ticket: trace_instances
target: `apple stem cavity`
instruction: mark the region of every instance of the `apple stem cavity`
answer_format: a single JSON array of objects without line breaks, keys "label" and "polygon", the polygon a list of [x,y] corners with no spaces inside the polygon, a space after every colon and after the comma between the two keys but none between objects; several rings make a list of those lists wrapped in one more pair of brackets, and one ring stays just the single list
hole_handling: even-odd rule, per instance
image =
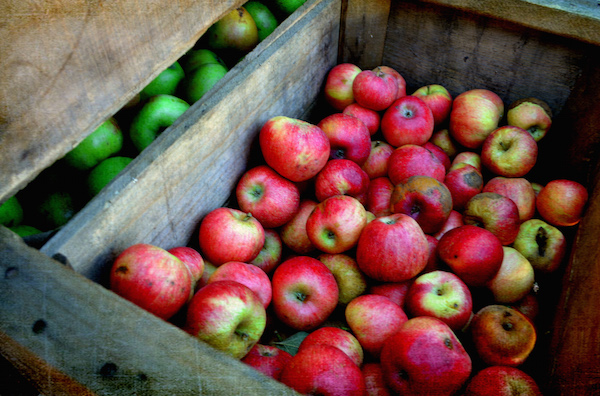
[{"label": "apple stem cavity", "polygon": [[548,238],[546,230],[542,227],[539,227],[537,231],[535,239],[538,246],[538,254],[543,257],[545,254],[545,252],[547,245]]},{"label": "apple stem cavity", "polygon": [[301,302],[304,302],[308,296],[304,293],[301,292],[297,292],[294,294],[297,300]]},{"label": "apple stem cavity", "polygon": [[453,349],[453,345],[451,339],[449,338],[445,338],[444,343],[447,348],[452,350]]},{"label": "apple stem cavity", "polygon": [[331,157],[335,159],[345,159],[345,152],[344,150],[340,148],[341,149],[333,150],[331,153]]}]

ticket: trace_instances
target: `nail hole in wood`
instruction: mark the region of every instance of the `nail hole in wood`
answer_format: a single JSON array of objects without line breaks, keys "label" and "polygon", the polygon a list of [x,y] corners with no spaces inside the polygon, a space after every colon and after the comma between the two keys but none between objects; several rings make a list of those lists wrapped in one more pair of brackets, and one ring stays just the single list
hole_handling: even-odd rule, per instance
[{"label": "nail hole in wood", "polygon": [[39,319],[34,323],[32,327],[32,331],[36,334],[38,334],[43,333],[47,326],[47,324],[43,319]]},{"label": "nail hole in wood", "polygon": [[5,274],[5,279],[12,279],[19,275],[19,271],[17,267],[10,267],[6,269]]},{"label": "nail hole in wood", "polygon": [[112,377],[116,375],[118,369],[117,365],[111,362],[107,362],[101,367],[100,371],[100,375],[104,377]]}]

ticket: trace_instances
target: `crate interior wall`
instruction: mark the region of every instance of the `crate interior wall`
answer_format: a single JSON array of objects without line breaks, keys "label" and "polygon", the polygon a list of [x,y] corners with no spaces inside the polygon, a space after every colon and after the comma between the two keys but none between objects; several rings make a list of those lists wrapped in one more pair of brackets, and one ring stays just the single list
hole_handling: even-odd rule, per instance
[{"label": "crate interior wall", "polygon": [[[233,70],[211,95],[199,102],[120,176],[39,251],[27,247],[6,229],[0,230],[0,261],[3,271],[0,311],[1,350],[23,375],[47,393],[65,389],[75,394],[88,389],[101,394],[125,388],[148,394],[159,391],[184,394],[192,388],[206,394],[229,394],[242,387],[250,394],[290,392],[276,383],[265,381],[250,370],[192,339],[174,326],[155,318],[104,289],[106,266],[116,254],[132,243],[147,242],[169,247],[194,241],[197,222],[206,211],[225,203],[236,180],[251,159],[249,150],[261,124],[272,115],[282,114],[308,119],[318,116],[321,104],[318,97],[324,75],[336,63],[350,61],[366,69],[382,64],[393,66],[407,78],[408,91],[433,81],[446,85],[454,95],[470,88],[483,87],[496,91],[507,103],[524,96],[537,96],[549,102],[556,116],[552,133],[544,142],[541,178],[565,175],[582,181],[590,190],[590,203],[585,218],[570,236],[575,246],[560,278],[547,289],[554,310],[548,332],[539,341],[551,349],[535,359],[536,374],[550,394],[592,394],[600,385],[600,314],[589,302],[600,298],[600,266],[597,258],[600,221],[596,168],[600,114],[594,108],[599,98],[598,36],[600,16],[578,1],[557,1],[547,7],[533,0],[475,2],[466,0],[408,1],[311,0]],[[102,111],[92,108],[79,109],[85,116],[54,143],[60,147],[45,156],[38,162],[29,162],[23,181],[58,157],[146,83],[186,50],[208,25],[195,25],[175,51],[166,51],[164,60],[148,66],[130,83],[112,84],[117,93],[103,92]],[[3,177],[9,176],[4,194],[18,186],[3,157]],[[220,15],[243,2],[213,3]],[[68,263],[74,272],[49,257]]]}]

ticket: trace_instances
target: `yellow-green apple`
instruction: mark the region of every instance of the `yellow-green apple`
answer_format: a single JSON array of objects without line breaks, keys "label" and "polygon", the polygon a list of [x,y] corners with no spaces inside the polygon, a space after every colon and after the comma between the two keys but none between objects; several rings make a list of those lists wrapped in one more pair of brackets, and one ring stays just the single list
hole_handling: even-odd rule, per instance
[{"label": "yellow-green apple", "polygon": [[354,78],[353,85],[353,93],[355,101],[362,106],[375,111],[382,111],[386,109],[396,100],[396,96],[398,92],[398,83],[395,76],[381,69],[381,67],[377,67],[372,70],[363,70]]},{"label": "yellow-green apple", "polygon": [[367,192],[370,180],[366,172],[354,161],[347,159],[330,159],[316,176],[314,183],[315,196],[319,202],[321,202],[336,195],[347,195],[358,199],[361,203],[365,202]]},{"label": "yellow-green apple", "polygon": [[405,299],[409,289],[414,279],[411,278],[407,280],[398,282],[371,283],[371,284],[368,290],[368,294],[380,295],[388,298],[402,308],[404,308]]},{"label": "yellow-green apple", "polygon": [[385,73],[389,74],[393,76],[397,83],[398,90],[396,95],[396,99],[406,96],[406,82],[402,75],[395,69],[389,66],[382,65],[378,68]]},{"label": "yellow-green apple", "polygon": [[440,270],[436,270],[418,276],[412,283],[408,291],[405,302],[405,308],[408,315],[413,317],[422,316],[429,316],[438,318],[448,325],[454,331],[458,331],[465,327],[471,316],[473,307],[473,303],[471,293],[469,287],[454,273]]},{"label": "yellow-green apple", "polygon": [[192,296],[196,289],[198,283],[202,277],[204,272],[205,264],[204,260],[199,252],[193,248],[185,246],[178,246],[173,248],[167,250],[167,251],[181,260],[188,268],[190,272],[192,284],[191,292],[190,297]]},{"label": "yellow-green apple", "polygon": [[520,177],[510,177],[496,176],[486,182],[481,192],[494,192],[505,196],[511,199],[517,205],[519,212],[519,217],[521,222],[527,221],[533,217],[535,213],[536,198],[535,193],[531,184],[527,179]]},{"label": "yellow-green apple", "polygon": [[335,66],[328,72],[324,87],[324,96],[326,100],[335,110],[342,111],[348,106],[355,102],[352,86],[355,78],[362,70],[361,68],[354,64],[348,63],[342,63]]},{"label": "yellow-green apple", "polygon": [[428,141],[422,146],[426,148],[440,160],[444,166],[446,170],[446,172],[448,171],[451,165],[451,161],[449,157],[444,150],[430,141]]},{"label": "yellow-green apple", "polygon": [[306,348],[316,344],[325,344],[335,347],[343,352],[359,367],[362,365],[364,357],[364,351],[358,339],[351,333],[341,328],[329,326],[324,326],[312,331],[304,338],[299,346],[298,351],[299,352]]},{"label": "yellow-green apple", "polygon": [[552,112],[549,106],[544,100],[532,97],[520,99],[515,101],[509,106],[506,114],[507,118],[507,124],[520,127],[528,131],[537,143],[546,135],[552,124]]},{"label": "yellow-green apple", "polygon": [[519,368],[506,366],[495,365],[483,368],[472,376],[465,389],[464,396],[513,396],[517,395],[526,396],[543,396],[535,379]]},{"label": "yellow-green apple", "polygon": [[199,227],[199,239],[200,253],[216,267],[228,261],[237,261],[248,262],[254,259],[260,252],[264,244],[264,229],[260,222],[250,214],[234,208],[220,207],[210,211],[202,220]]},{"label": "yellow-green apple", "polygon": [[530,134],[525,130],[521,128],[507,125],[496,129],[488,135],[481,148],[481,159],[483,166],[495,175],[509,177],[521,177],[527,174],[535,165],[537,161],[538,151],[538,145]]},{"label": "yellow-green apple", "polygon": [[256,343],[248,353],[248,354],[241,359],[242,362],[255,369],[263,374],[276,380],[279,380],[283,368],[288,364],[292,357],[292,355],[288,352],[271,345]]},{"label": "yellow-green apple", "polygon": [[150,244],[139,243],[130,246],[121,252],[113,262],[109,275],[109,289],[147,311],[163,319],[167,320],[180,310],[189,299],[192,288],[192,281],[191,274],[186,265],[181,260],[164,249]]},{"label": "yellow-green apple", "polygon": [[266,312],[262,303],[253,291],[241,283],[229,280],[224,280],[208,284],[200,289],[194,296],[187,306],[185,323],[183,329],[191,335],[228,354],[237,359],[243,358],[260,339],[266,327]]},{"label": "yellow-green apple", "polygon": [[414,91],[413,96],[416,96],[423,100],[432,111],[434,119],[435,126],[438,127],[444,123],[448,119],[452,105],[452,97],[448,90],[444,86],[437,84],[429,84],[421,87]]},{"label": "yellow-green apple", "polygon": [[325,344],[316,344],[306,348],[294,355],[282,372],[279,381],[301,394],[310,395],[334,395],[363,396],[365,391],[365,383],[360,369],[344,352],[333,346]]},{"label": "yellow-green apple", "polygon": [[473,344],[478,355],[484,363],[491,366],[498,365],[517,367],[524,363],[529,356],[535,346],[537,338],[536,329],[530,320],[518,310],[504,305],[492,304],[483,307],[473,317],[469,327]]},{"label": "yellow-green apple", "polygon": [[271,274],[280,263],[282,259],[283,249],[283,243],[278,230],[274,229],[264,229],[265,237],[265,241],[261,250],[257,256],[252,260],[249,263],[261,269],[267,274]]},{"label": "yellow-green apple", "polygon": [[307,219],[306,224],[306,230],[308,237],[312,244],[324,253],[342,253],[356,246],[359,238],[363,230],[367,224],[367,216],[365,208],[357,199],[347,195],[335,195],[319,203],[314,209]]},{"label": "yellow-green apple", "polygon": [[547,183],[539,193],[536,199],[536,208],[541,217],[548,223],[558,227],[568,226],[572,226],[580,222],[587,204],[588,198],[588,191],[583,185],[575,181],[566,179],[555,179]]},{"label": "yellow-green apple", "polygon": [[316,201],[306,198],[301,198],[298,210],[294,217],[280,228],[280,236],[283,244],[297,254],[305,255],[315,250],[316,249],[308,237],[306,229],[306,222],[309,216],[317,205]]},{"label": "yellow-green apple", "polygon": [[225,77],[229,70],[228,67],[220,63],[204,63],[206,64],[199,65],[187,74],[180,84],[179,95],[189,103],[194,103],[199,100],[212,90],[219,81]]},{"label": "yellow-green apple", "polygon": [[391,198],[394,187],[393,185],[387,176],[383,176],[371,180],[367,192],[365,206],[366,210],[374,214],[375,217],[387,216],[392,214],[391,207]]},{"label": "yellow-green apple", "polygon": [[486,89],[474,89],[463,92],[454,98],[449,118],[449,131],[451,135],[458,143],[467,148],[472,149],[477,149],[481,147],[484,141],[491,132],[496,129],[504,114],[504,105],[502,99],[495,93]]},{"label": "yellow-green apple", "polygon": [[381,364],[378,362],[374,362],[370,361],[364,363],[361,368],[362,373],[365,380],[366,392],[366,396],[391,396],[392,394],[385,381],[381,367]]},{"label": "yellow-green apple", "polygon": [[251,264],[237,261],[230,261],[218,267],[208,279],[207,284],[225,280],[231,280],[243,284],[253,291],[266,309],[270,304],[272,297],[272,289],[271,282],[267,274],[261,269]]},{"label": "yellow-green apple", "polygon": [[259,145],[266,163],[284,177],[295,182],[305,181],[314,177],[325,165],[329,158],[330,152],[329,140],[323,131],[316,125],[297,119],[281,116],[275,116],[266,121],[259,133]]},{"label": "yellow-green apple", "polygon": [[267,165],[258,165],[246,171],[237,183],[235,193],[240,210],[249,213],[260,222],[264,228],[274,228],[279,227],[291,220],[297,211],[299,206],[300,198],[300,193],[296,184],[282,176],[273,169]]},{"label": "yellow-green apple", "polygon": [[423,145],[431,138],[434,128],[434,121],[431,109],[427,106],[423,100],[415,96],[408,95],[394,101],[385,111],[381,120],[381,130],[384,138],[391,146],[398,147],[407,144]]},{"label": "yellow-green apple", "polygon": [[463,212],[463,220],[465,224],[480,226],[490,231],[499,238],[503,245],[509,245],[513,243],[518,233],[520,222],[518,207],[511,199],[499,194],[491,192],[482,192],[472,197],[465,205]]},{"label": "yellow-green apple", "polygon": [[431,138],[430,137],[430,142],[436,145],[442,149],[448,156],[452,160],[457,154],[460,151],[457,143],[452,137],[449,132],[448,128],[442,128],[434,131]]},{"label": "yellow-green apple", "polygon": [[192,48],[181,57],[179,62],[181,65],[186,75],[191,73],[194,69],[200,66],[207,64],[212,64],[217,63],[226,66],[225,62],[213,51],[206,48]]},{"label": "yellow-green apple", "polygon": [[565,256],[567,249],[567,242],[565,237],[561,230],[551,225],[540,219],[531,219],[522,223],[519,228],[519,232],[512,246],[524,256],[528,260],[535,270],[544,273],[550,273],[556,271],[560,266]]},{"label": "yellow-green apple", "polygon": [[202,276],[196,285],[196,291],[198,290],[207,284],[208,280],[212,274],[218,267],[214,265],[206,260],[204,262],[204,270]]},{"label": "yellow-green apple", "polygon": [[352,103],[344,108],[342,112],[344,114],[353,116],[357,118],[363,122],[367,127],[371,136],[378,132],[380,127],[381,117],[378,112],[361,106],[357,103]]},{"label": "yellow-green apple", "polygon": [[380,360],[384,377],[388,385],[396,394],[407,395],[455,395],[467,381],[470,376],[472,368],[472,360],[453,331],[442,321],[434,317],[422,316],[410,319],[402,325],[398,331],[387,339],[383,346]]},{"label": "yellow-green apple", "polygon": [[382,140],[373,140],[371,143],[371,148],[369,156],[366,161],[362,166],[362,168],[368,175],[370,179],[374,179],[378,177],[387,176],[388,172],[388,160],[394,150],[394,148],[386,142]]},{"label": "yellow-green apple", "polygon": [[240,56],[252,50],[259,43],[258,34],[258,30],[255,22],[250,13],[244,7],[238,7],[222,17],[209,27],[206,33],[209,48],[213,50],[228,50],[235,51]]},{"label": "yellow-green apple", "polygon": [[512,247],[507,246],[503,246],[504,253],[502,263],[498,271],[494,277],[487,282],[487,288],[492,292],[495,302],[508,304],[517,302],[523,298],[532,290],[535,281],[534,270],[528,260],[517,250]]},{"label": "yellow-green apple", "polygon": [[469,200],[474,196],[482,192],[484,185],[483,175],[478,169],[467,163],[457,163],[456,165],[452,166],[445,176],[444,183],[450,192],[454,211],[462,211]]},{"label": "yellow-green apple", "polygon": [[367,279],[360,270],[354,258],[349,255],[341,253],[333,254],[323,253],[316,258],[323,263],[331,271],[335,278],[338,285],[339,293],[338,304],[345,305],[355,298],[363,294],[367,288]]},{"label": "yellow-green apple", "polygon": [[413,278],[425,268],[429,255],[429,245],[424,233],[418,223],[410,216],[400,213],[379,217],[373,220],[365,226],[360,235],[356,249],[356,259],[360,269],[368,277],[380,282],[400,282]]},{"label": "yellow-green apple", "polygon": [[536,182],[532,182],[531,184],[536,196],[536,199],[539,193],[542,189],[545,186],[540,183]]},{"label": "yellow-green apple", "polygon": [[370,133],[366,125],[358,118],[342,113],[334,113],[323,118],[317,125],[325,133],[329,140],[330,144],[330,159],[345,159],[352,160],[360,166],[364,164],[368,157],[371,149],[371,142]]},{"label": "yellow-green apple", "polygon": [[502,263],[504,251],[500,240],[488,230],[472,225],[463,225],[448,231],[440,238],[437,247],[437,254],[440,259],[449,266],[453,273],[459,276],[468,286],[479,287],[483,287],[491,279],[496,275]]},{"label": "yellow-green apple", "polygon": [[160,94],[176,95],[177,88],[182,79],[184,78],[185,74],[184,70],[178,61],[176,61],[164,70],[140,91],[140,100],[143,101],[153,96]]},{"label": "yellow-green apple", "polygon": [[422,229],[424,233],[431,234],[440,230],[447,220],[453,208],[452,196],[450,191],[443,183],[432,177],[416,175],[408,178],[395,185],[390,198],[391,211],[394,213],[402,213],[415,219]]},{"label": "yellow-green apple", "polygon": [[452,161],[450,170],[459,164],[465,163],[473,166],[482,173],[483,171],[481,157],[479,153],[471,151],[462,151],[457,153]]},{"label": "yellow-green apple", "polygon": [[454,228],[460,227],[460,226],[464,225],[463,217],[461,213],[455,210],[452,210],[446,222],[439,231],[433,234],[432,236],[439,240],[446,232]]},{"label": "yellow-green apple", "polygon": [[420,175],[430,176],[443,183],[446,172],[444,165],[433,153],[422,146],[410,144],[407,144],[396,148],[389,157],[388,162],[388,176],[394,185],[395,185],[411,176]]},{"label": "yellow-green apple", "polygon": [[386,339],[395,333],[408,319],[406,314],[401,307],[386,297],[380,295],[366,294],[353,299],[346,307],[345,312],[345,319],[352,332],[362,346],[364,351],[374,358],[379,358],[382,347]]},{"label": "yellow-green apple", "polygon": [[310,331],[318,327],[331,315],[338,303],[339,290],[334,276],[324,264],[315,258],[307,256],[296,256],[283,261],[275,270],[272,277],[272,286],[273,294],[272,303],[276,316],[285,324],[299,331]]}]

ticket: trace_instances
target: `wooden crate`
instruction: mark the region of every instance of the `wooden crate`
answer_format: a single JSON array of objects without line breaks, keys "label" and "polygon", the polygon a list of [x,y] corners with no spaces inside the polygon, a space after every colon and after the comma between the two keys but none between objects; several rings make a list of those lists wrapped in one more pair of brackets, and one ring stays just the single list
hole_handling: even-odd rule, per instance
[{"label": "wooden crate", "polygon": [[[551,308],[548,331],[540,335],[538,351],[530,362],[546,394],[580,395],[600,392],[600,315],[593,305],[600,297],[600,266],[597,258],[600,218],[597,161],[600,115],[595,109],[600,93],[599,47],[600,43],[600,7],[571,0],[546,5],[540,0],[479,1],[459,0],[399,1],[379,0],[310,0],[223,78],[214,91],[197,103],[38,251],[28,247],[6,228],[0,229],[0,262],[4,274],[0,284],[0,340],[2,354],[45,394],[286,394],[294,393],[187,335],[177,327],[152,316],[105,289],[107,267],[118,253],[133,243],[144,242],[167,248],[195,241],[198,222],[209,210],[223,205],[250,160],[259,127],[274,114],[313,120],[323,108],[321,90],[326,72],[338,62],[353,62],[365,70],[384,63],[395,68],[407,79],[408,91],[429,83],[443,83],[454,95],[471,88],[488,88],[498,93],[506,103],[530,95],[547,101],[556,115],[552,132],[544,141],[541,178],[564,176],[583,182],[590,190],[590,204],[581,225],[572,229],[573,250],[560,278],[541,286]],[[187,51],[214,20],[244,1],[186,1],[167,5],[151,1],[142,11],[138,2],[58,5],[32,11],[29,3],[9,2],[0,9],[13,24],[0,25],[5,36],[1,61],[12,70],[0,83],[2,133],[0,137],[0,201],[13,194],[115,112],[157,74]],[[57,49],[50,57],[40,47]]]}]

